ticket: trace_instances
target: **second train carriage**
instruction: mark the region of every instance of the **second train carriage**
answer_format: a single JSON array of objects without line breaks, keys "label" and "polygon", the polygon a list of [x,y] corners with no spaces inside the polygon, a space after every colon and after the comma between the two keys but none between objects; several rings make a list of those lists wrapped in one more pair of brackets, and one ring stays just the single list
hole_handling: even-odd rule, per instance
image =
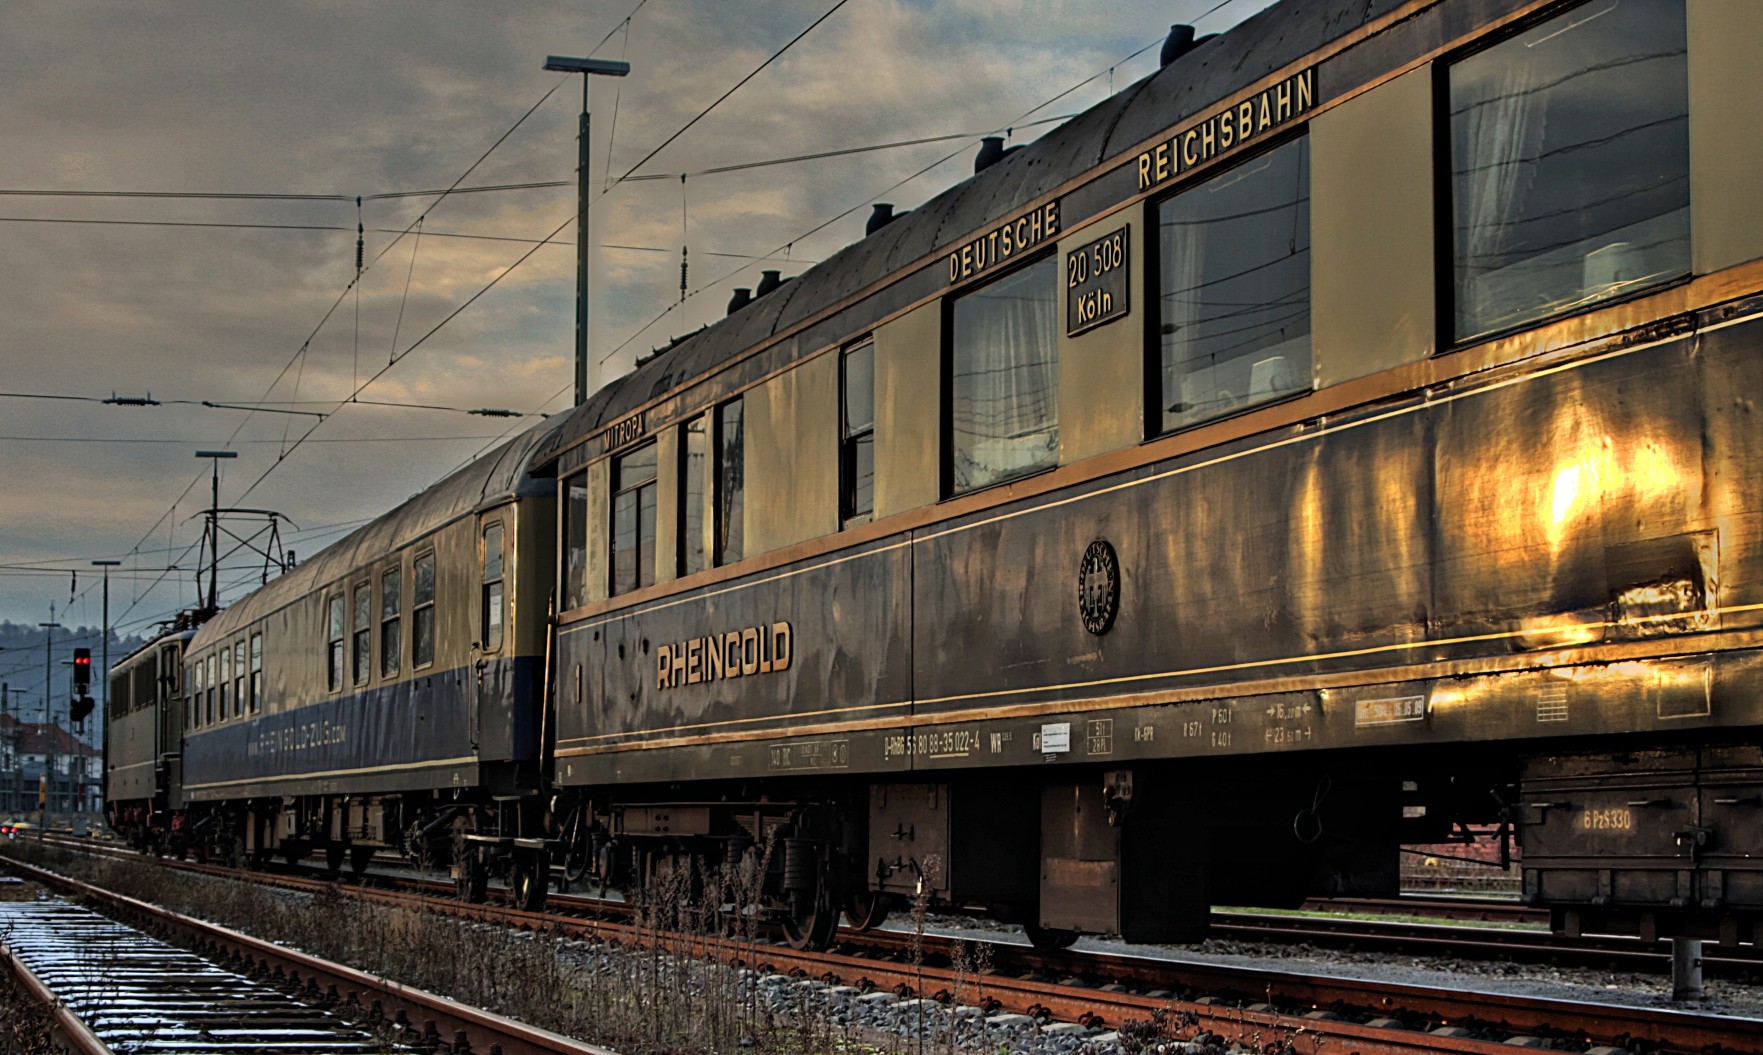
[{"label": "second train carriage", "polygon": [[503,851],[492,859],[521,868],[514,880],[530,896],[543,889],[543,863],[535,849],[515,851],[511,839],[538,839],[545,821],[537,767],[554,515],[551,483],[527,475],[527,459],[547,427],[541,425],[469,465],[211,618],[189,643],[182,785],[194,841],[206,848],[241,859],[322,853],[334,869],[347,857],[359,868],[379,849],[395,849],[431,860],[467,862],[461,886],[481,897],[484,855],[457,852],[480,837]]}]

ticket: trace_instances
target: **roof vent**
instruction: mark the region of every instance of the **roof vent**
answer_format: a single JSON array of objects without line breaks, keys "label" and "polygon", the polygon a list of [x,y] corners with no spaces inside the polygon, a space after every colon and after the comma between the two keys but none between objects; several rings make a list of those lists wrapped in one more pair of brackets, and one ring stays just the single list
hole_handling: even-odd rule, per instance
[{"label": "roof vent", "polygon": [[975,158],[974,169],[975,175],[995,164],[1004,156],[1003,137],[993,136],[987,136],[982,139],[980,148]]},{"label": "roof vent", "polygon": [[735,289],[727,308],[727,313],[731,315],[752,301],[751,288],[740,287]]},{"label": "roof vent", "polygon": [[1006,148],[1002,146],[1004,141],[1003,137],[989,136],[983,138],[980,149],[975,159],[974,170],[976,174],[994,165],[1010,154],[1023,149],[1023,145],[1019,144]]},{"label": "roof vent", "polygon": [[894,220],[893,207],[892,203],[873,203],[872,212],[866,223],[865,230],[865,236],[873,234]]},{"label": "roof vent", "polygon": [[1167,66],[1196,46],[1195,30],[1192,25],[1176,24],[1171,26],[1169,34],[1162,46],[1159,57],[1160,68]]},{"label": "roof vent", "polygon": [[755,292],[755,299],[762,297],[778,288],[782,283],[780,276],[781,272],[777,270],[764,270],[759,284]]}]

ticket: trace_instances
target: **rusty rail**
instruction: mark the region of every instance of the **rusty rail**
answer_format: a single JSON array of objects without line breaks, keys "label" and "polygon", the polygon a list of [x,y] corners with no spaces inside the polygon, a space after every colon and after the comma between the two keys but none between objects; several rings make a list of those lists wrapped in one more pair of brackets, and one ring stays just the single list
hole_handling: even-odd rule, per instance
[{"label": "rusty rail", "polygon": [[56,1043],[75,1055],[112,1055],[112,1051],[76,1016],[63,1004],[5,943],[0,943],[0,959],[4,960],[18,983],[33,1000],[43,1006],[51,1016],[51,1032]]}]

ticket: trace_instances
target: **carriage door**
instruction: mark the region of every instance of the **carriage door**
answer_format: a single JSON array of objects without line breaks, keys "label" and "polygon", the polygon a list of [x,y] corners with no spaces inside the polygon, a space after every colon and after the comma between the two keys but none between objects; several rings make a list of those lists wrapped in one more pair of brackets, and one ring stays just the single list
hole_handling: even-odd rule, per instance
[{"label": "carriage door", "polygon": [[[481,584],[478,611],[478,637],[480,651],[476,659],[475,696],[473,711],[473,741],[482,753],[497,750],[495,757],[507,757],[507,751],[512,745],[503,743],[511,716],[503,714],[509,699],[507,679],[512,675],[512,666],[504,661],[506,630],[506,542],[504,521],[498,516],[483,518],[480,532]],[[483,738],[486,704],[489,709],[492,729],[497,731],[497,745],[486,745]]]}]

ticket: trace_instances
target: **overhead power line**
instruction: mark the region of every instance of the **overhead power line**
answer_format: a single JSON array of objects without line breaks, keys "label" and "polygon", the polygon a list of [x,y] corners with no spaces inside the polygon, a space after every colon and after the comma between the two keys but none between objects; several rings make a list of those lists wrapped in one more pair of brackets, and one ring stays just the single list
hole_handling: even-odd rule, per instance
[{"label": "overhead power line", "polygon": [[838,0],[834,5],[735,84],[632,166],[614,183],[622,182],[630,178],[644,165],[715,109],[723,102],[770,65],[821,24],[847,4],[850,0]]}]

